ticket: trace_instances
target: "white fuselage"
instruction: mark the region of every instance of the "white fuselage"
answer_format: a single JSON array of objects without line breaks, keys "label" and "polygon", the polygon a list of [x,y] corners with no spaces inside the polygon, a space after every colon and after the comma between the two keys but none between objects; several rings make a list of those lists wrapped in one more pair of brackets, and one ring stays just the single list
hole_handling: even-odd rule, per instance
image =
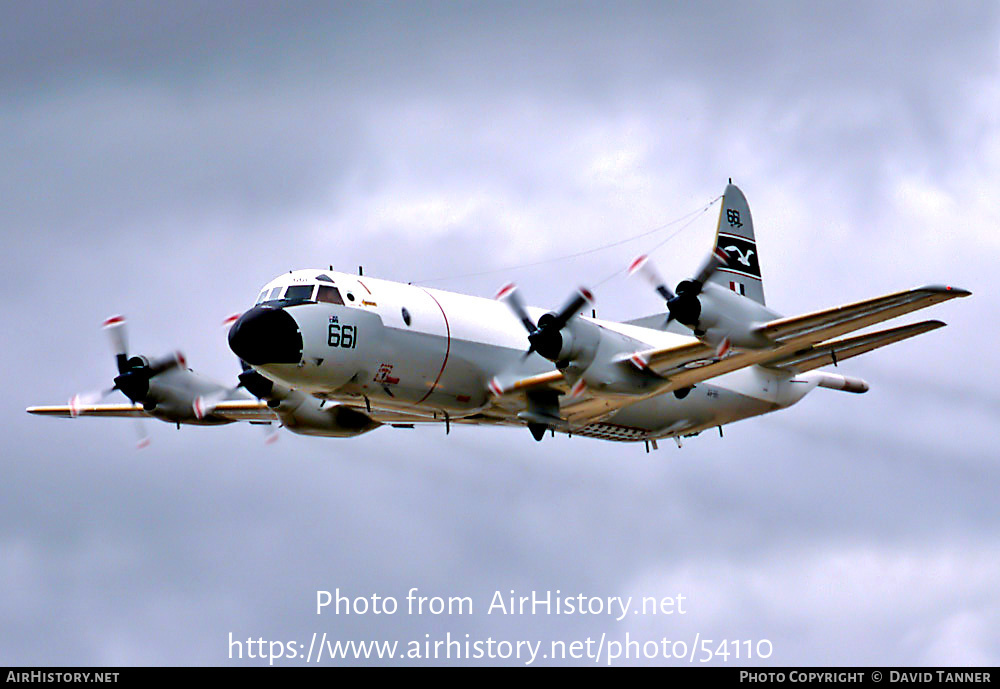
[{"label": "white fuselage", "polygon": [[[523,326],[505,305],[495,300],[331,271],[305,270],[286,273],[264,286],[259,302],[278,303],[296,322],[303,342],[299,362],[251,364],[262,374],[275,381],[324,399],[399,411],[418,416],[459,420],[479,416],[492,405],[488,382],[496,376],[521,378],[554,370],[553,363],[535,354],[524,358],[528,344]],[[817,385],[809,376],[793,376],[754,365],[719,377],[688,390],[642,398],[569,432],[615,440],[639,440],[689,434],[791,405]],[[691,337],[640,326],[580,317],[636,343],[636,350],[671,346],[691,341]],[[334,286],[343,304],[312,299],[290,302],[273,301],[286,288],[298,285]],[[544,310],[528,309],[535,320]]]}]

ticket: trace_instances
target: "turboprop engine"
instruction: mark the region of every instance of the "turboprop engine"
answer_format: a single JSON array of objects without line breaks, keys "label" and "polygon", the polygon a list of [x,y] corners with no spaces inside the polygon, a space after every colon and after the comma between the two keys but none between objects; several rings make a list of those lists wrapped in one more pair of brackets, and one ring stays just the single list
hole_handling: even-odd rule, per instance
[{"label": "turboprop engine", "polygon": [[587,388],[599,389],[604,393],[633,395],[648,392],[651,386],[663,385],[663,380],[647,371],[621,365],[622,357],[647,348],[646,344],[619,332],[608,329],[590,319],[578,318],[581,308],[595,300],[589,289],[581,287],[560,310],[543,314],[535,324],[520,298],[515,285],[507,284],[497,293],[496,298],[506,303],[524,325],[528,333],[529,347],[524,358],[535,352],[553,362],[571,384],[571,396],[577,396]]},{"label": "turboprop engine", "polygon": [[642,276],[666,302],[668,313],[665,325],[675,320],[690,329],[696,337],[718,349],[720,354],[725,354],[731,346],[749,349],[768,347],[774,344],[757,332],[756,327],[781,316],[762,305],[708,280],[718,268],[726,264],[727,256],[718,248],[702,264],[694,277],[684,280],[677,285],[676,292],[671,291],[646,254],[633,260],[628,269],[629,274]]}]

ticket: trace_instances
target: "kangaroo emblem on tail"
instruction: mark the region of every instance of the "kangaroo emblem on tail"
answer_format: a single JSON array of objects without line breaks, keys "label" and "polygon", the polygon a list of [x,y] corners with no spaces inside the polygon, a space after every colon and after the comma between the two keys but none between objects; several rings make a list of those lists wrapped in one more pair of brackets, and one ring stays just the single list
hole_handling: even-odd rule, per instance
[{"label": "kangaroo emblem on tail", "polygon": [[731,245],[723,249],[727,252],[731,252],[735,251],[738,255],[737,261],[745,266],[750,267],[750,257],[754,254],[754,250],[750,249],[744,254],[737,246]]}]

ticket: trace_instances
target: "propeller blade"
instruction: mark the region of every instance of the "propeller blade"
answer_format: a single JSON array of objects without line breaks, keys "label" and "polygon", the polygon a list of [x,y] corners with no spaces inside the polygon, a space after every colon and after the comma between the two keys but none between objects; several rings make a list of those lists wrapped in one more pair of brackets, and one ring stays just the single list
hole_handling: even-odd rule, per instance
[{"label": "propeller blade", "polygon": [[525,360],[533,353],[538,352],[545,357],[554,360],[560,349],[562,341],[561,331],[572,318],[577,315],[586,303],[593,303],[594,299],[593,295],[588,289],[581,287],[558,313],[547,313],[540,317],[537,326],[531,319],[514,283],[508,283],[499,290],[494,298],[500,301],[504,301],[520,320],[528,332],[529,348],[524,355]]},{"label": "propeller blade", "polygon": [[716,349],[715,354],[715,359],[721,359],[725,357],[731,349],[731,339],[727,336],[720,342]]},{"label": "propeller blade", "polygon": [[514,283],[509,283],[500,288],[495,297],[496,300],[504,302],[515,314],[525,327],[529,334],[533,333],[538,329],[528,314],[526,308]]},{"label": "propeller blade", "polygon": [[192,410],[196,418],[200,420],[211,414],[219,400],[206,398],[205,396],[197,396],[192,405]]},{"label": "propeller blade", "polygon": [[150,362],[147,367],[148,376],[151,378],[172,368],[177,367],[186,367],[186,360],[183,354],[179,351],[175,351],[172,355]]},{"label": "propeller blade", "polygon": [[141,419],[136,419],[134,426],[137,436],[136,448],[139,450],[143,449],[149,446],[151,442],[150,436],[148,435],[145,424],[143,423]]},{"label": "propeller blade", "polygon": [[233,313],[223,320],[222,326],[228,328],[239,319],[242,313]]},{"label": "propeller blade", "polygon": [[108,334],[113,354],[115,355],[119,373],[123,373],[127,366],[127,339],[125,325],[125,318],[121,315],[116,315],[105,320],[102,327]]},{"label": "propeller blade", "polygon": [[113,387],[109,389],[76,394],[71,397],[68,403],[71,417],[75,417],[79,415],[81,408],[94,405],[99,403],[117,389]]},{"label": "propeller blade", "polygon": [[640,255],[632,261],[628,269],[628,275],[632,276],[637,274],[648,282],[664,300],[669,301],[674,295],[647,255]]},{"label": "propeller blade", "polygon": [[701,265],[697,274],[693,279],[701,285],[705,284],[718,268],[724,265],[728,262],[728,258],[727,254],[717,247],[706,259]]},{"label": "propeller blade", "polygon": [[580,287],[577,291],[546,326],[560,331],[572,318],[576,316],[587,303],[593,304],[595,300],[591,291],[584,287]]},{"label": "propeller blade", "polygon": [[192,409],[196,418],[200,420],[213,413],[218,404],[227,399],[228,396],[237,390],[240,386],[239,385],[234,388],[227,390],[223,390],[207,395],[197,396],[192,404]]},{"label": "propeller blade", "polygon": [[264,442],[268,445],[274,444],[280,437],[279,433],[281,426],[278,424],[267,424],[265,431],[266,434]]}]

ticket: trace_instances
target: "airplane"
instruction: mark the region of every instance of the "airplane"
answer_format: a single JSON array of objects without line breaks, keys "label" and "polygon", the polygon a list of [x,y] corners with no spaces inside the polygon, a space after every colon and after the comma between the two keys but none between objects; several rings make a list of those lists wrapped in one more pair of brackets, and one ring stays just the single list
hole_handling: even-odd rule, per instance
[{"label": "airplane", "polygon": [[107,321],[119,372],[114,388],[128,396],[128,404],[101,404],[92,397],[61,405],[27,408],[28,413],[55,416],[150,416],[176,424],[277,423],[295,433],[333,437],[354,437],[386,425],[411,429],[416,424],[464,424],[526,427],[537,441],[555,433],[622,442],[644,442],[647,451],[665,437],[677,441],[748,418],[787,408],[818,387],[860,394],[870,389],[865,380],[824,369],[873,350],[943,327],[943,321],[929,320],[858,335],[847,334],[971,292],[954,286],[930,285],[787,318],[766,306],[752,218],[745,195],[730,181],[723,194],[713,250],[692,277],[670,289],[647,255],[633,260],[627,272],[646,280],[665,304],[665,312],[621,323],[583,313],[595,296],[583,286],[557,311],[527,307],[514,283],[506,285],[491,299],[323,269],[290,270],[265,284],[252,308],[233,318],[227,341],[244,368],[234,389],[201,380],[177,357],[151,361],[125,353],[123,322]]}]

